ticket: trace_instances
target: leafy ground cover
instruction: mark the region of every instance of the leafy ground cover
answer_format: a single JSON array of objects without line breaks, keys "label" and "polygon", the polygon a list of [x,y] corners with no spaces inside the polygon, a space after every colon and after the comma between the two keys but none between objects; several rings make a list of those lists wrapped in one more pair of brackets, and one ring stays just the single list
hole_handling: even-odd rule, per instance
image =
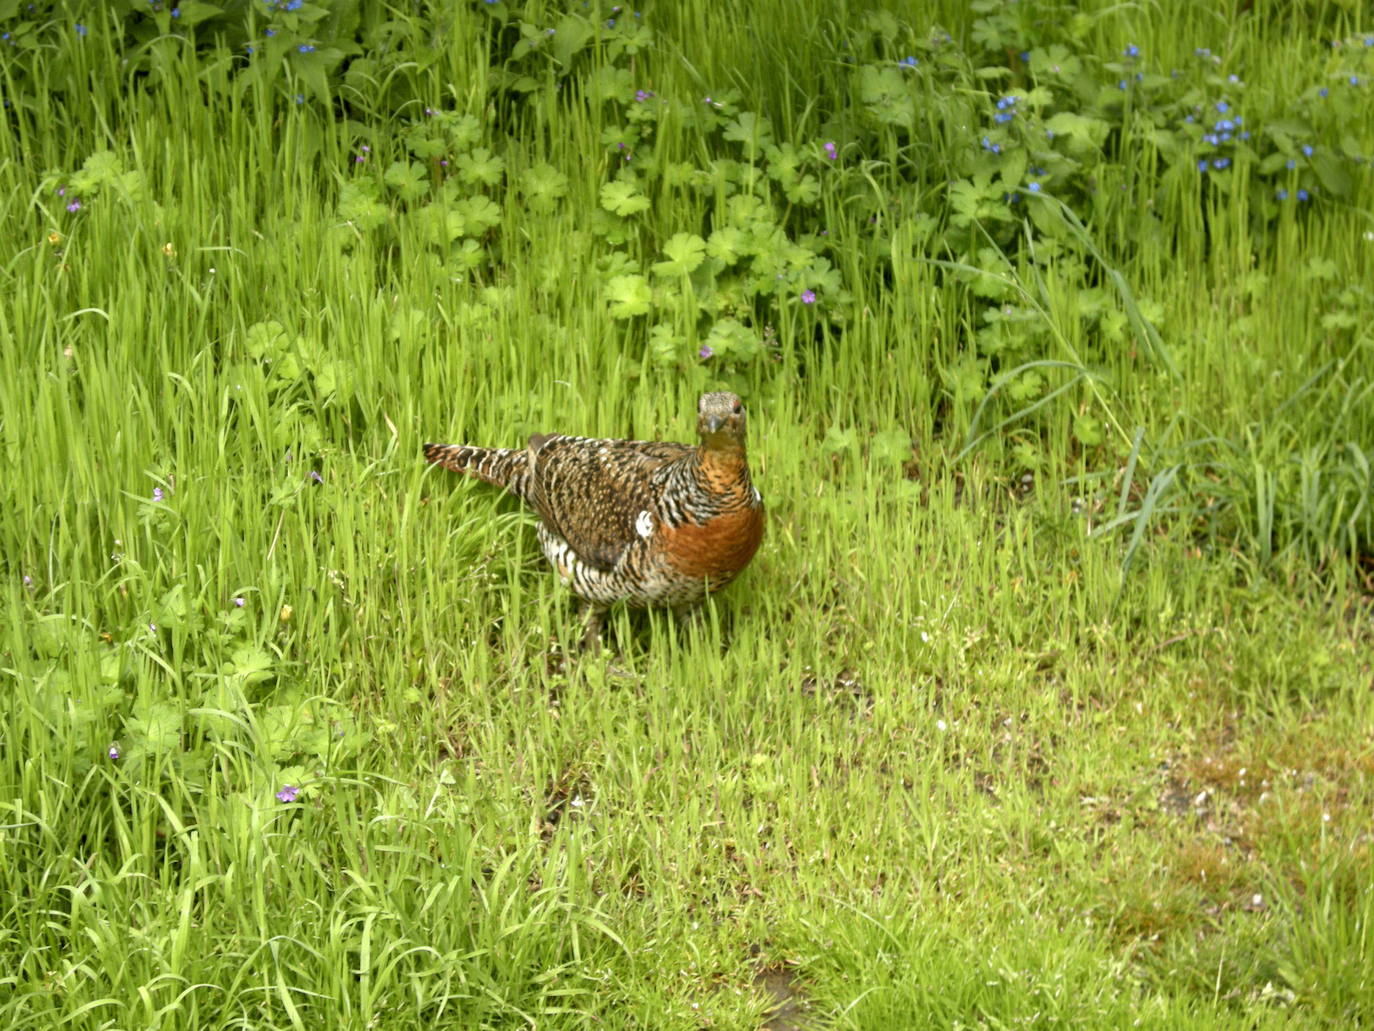
[{"label": "leafy ground cover", "polygon": [[[13,1028],[417,1027],[880,1028],[946,1026],[1353,1027],[1374,1014],[1374,627],[1374,210],[1374,27],[1359,4],[1031,4],[833,5],[775,1],[646,5],[119,2],[0,4],[0,448],[0,667],[5,681],[0,768],[0,1020]],[[754,566],[687,632],[654,613],[616,615],[612,657],[568,661],[578,619],[539,558],[527,516],[486,489],[423,468],[423,439],[515,444],[535,430],[690,439],[694,395],[717,385],[743,394],[771,526]]]}]

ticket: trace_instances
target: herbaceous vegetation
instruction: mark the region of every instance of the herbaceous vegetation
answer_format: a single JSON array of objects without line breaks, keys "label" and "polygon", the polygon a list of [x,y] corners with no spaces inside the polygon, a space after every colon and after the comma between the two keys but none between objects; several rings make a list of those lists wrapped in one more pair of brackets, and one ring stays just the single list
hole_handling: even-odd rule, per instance
[{"label": "herbaceous vegetation", "polygon": [[[381,2],[377,0],[0,0],[0,744],[0,1022],[11,1028],[598,1027],[1353,1027],[1374,1019],[1374,693],[1374,24],[1356,3],[815,3]],[[752,567],[687,629],[658,613],[616,613],[607,656],[568,658],[578,618],[539,557],[527,514],[487,489],[423,468],[423,439],[518,445],[533,431],[690,440],[696,394],[720,387],[744,396],[770,530]]]}]

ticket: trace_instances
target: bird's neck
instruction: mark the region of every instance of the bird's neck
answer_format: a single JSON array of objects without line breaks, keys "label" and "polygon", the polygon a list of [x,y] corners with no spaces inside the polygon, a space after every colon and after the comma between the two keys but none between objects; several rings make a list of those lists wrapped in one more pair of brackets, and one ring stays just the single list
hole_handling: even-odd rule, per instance
[{"label": "bird's neck", "polygon": [[696,478],[714,493],[727,493],[739,490],[749,490],[750,482],[745,450],[741,443],[732,441],[720,444],[704,442],[698,449],[695,464]]}]

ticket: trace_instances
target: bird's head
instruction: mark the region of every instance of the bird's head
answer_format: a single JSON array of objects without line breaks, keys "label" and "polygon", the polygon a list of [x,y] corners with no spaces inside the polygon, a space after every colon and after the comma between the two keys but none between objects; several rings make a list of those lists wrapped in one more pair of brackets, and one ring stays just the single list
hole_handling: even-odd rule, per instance
[{"label": "bird's head", "polygon": [[698,405],[698,430],[703,446],[713,450],[744,450],[746,429],[746,412],[739,397],[730,392],[715,392],[702,395]]}]

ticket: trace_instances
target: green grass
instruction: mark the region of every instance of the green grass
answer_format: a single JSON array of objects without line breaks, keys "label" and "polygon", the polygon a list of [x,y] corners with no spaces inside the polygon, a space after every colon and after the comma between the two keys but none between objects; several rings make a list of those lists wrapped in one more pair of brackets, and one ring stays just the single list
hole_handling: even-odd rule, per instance
[{"label": "green grass", "polygon": [[[124,72],[103,22],[35,64],[50,80],[0,79],[19,103],[0,128],[0,677],[0,1024],[17,1028],[761,1028],[782,983],[806,1028],[1004,1027],[1347,1028],[1374,1021],[1374,710],[1368,521],[1359,508],[1373,446],[1374,217],[1365,198],[1262,217],[1243,196],[1209,193],[1137,138],[1078,215],[1103,264],[1001,244],[1007,281],[1039,311],[1034,347],[1048,391],[1087,374],[1033,412],[989,388],[1009,366],[982,365],[977,391],[962,389],[985,305],[947,259],[928,260],[908,221],[878,234],[860,191],[825,193],[820,210],[848,296],[820,316],[780,302],[768,312],[778,346],[753,362],[654,361],[643,322],[608,314],[604,258],[615,249],[652,263],[673,233],[709,230],[712,195],[660,189],[620,246],[594,231],[617,158],[601,141],[617,110],[595,100],[598,67],[626,67],[664,99],[735,90],[797,145],[829,137],[850,82],[836,45],[865,13],[816,7],[795,36],[777,31],[799,6],[686,3],[645,10],[655,43],[631,59],[593,52],[565,87],[514,101],[498,90],[485,12],[382,11],[431,49],[391,81],[411,102],[357,100],[348,118],[231,72],[210,50],[154,47],[150,77]],[[529,517],[487,488],[424,467],[422,440],[517,444],[535,430],[690,440],[696,392],[719,383],[746,395],[754,472],[769,506],[768,536],[750,569],[685,631],[661,613],[615,613],[608,656],[562,660],[579,618],[539,556]],[[338,200],[364,139],[381,168],[404,156],[399,137],[426,105],[478,116],[511,181],[542,161],[568,176],[567,198],[543,212],[504,187],[475,271],[433,246],[399,200],[377,232],[346,227]],[[1094,15],[1081,46],[1114,55],[1129,41],[1179,64],[1199,45],[1226,52],[1258,110],[1278,110],[1329,35],[1370,30],[1343,4],[1271,5],[1250,16],[1167,3]],[[915,163],[892,136],[864,169],[873,194],[945,209],[939,169],[975,80],[930,81]],[[1109,347],[1082,312],[1098,288],[1156,323],[1167,362],[1138,335]],[[717,143],[685,117],[659,123],[656,154],[705,167]],[[134,179],[108,180],[73,214],[53,191],[104,150]],[[974,14],[949,4],[930,18],[964,41]],[[693,356],[700,327],[677,323]]]}]

